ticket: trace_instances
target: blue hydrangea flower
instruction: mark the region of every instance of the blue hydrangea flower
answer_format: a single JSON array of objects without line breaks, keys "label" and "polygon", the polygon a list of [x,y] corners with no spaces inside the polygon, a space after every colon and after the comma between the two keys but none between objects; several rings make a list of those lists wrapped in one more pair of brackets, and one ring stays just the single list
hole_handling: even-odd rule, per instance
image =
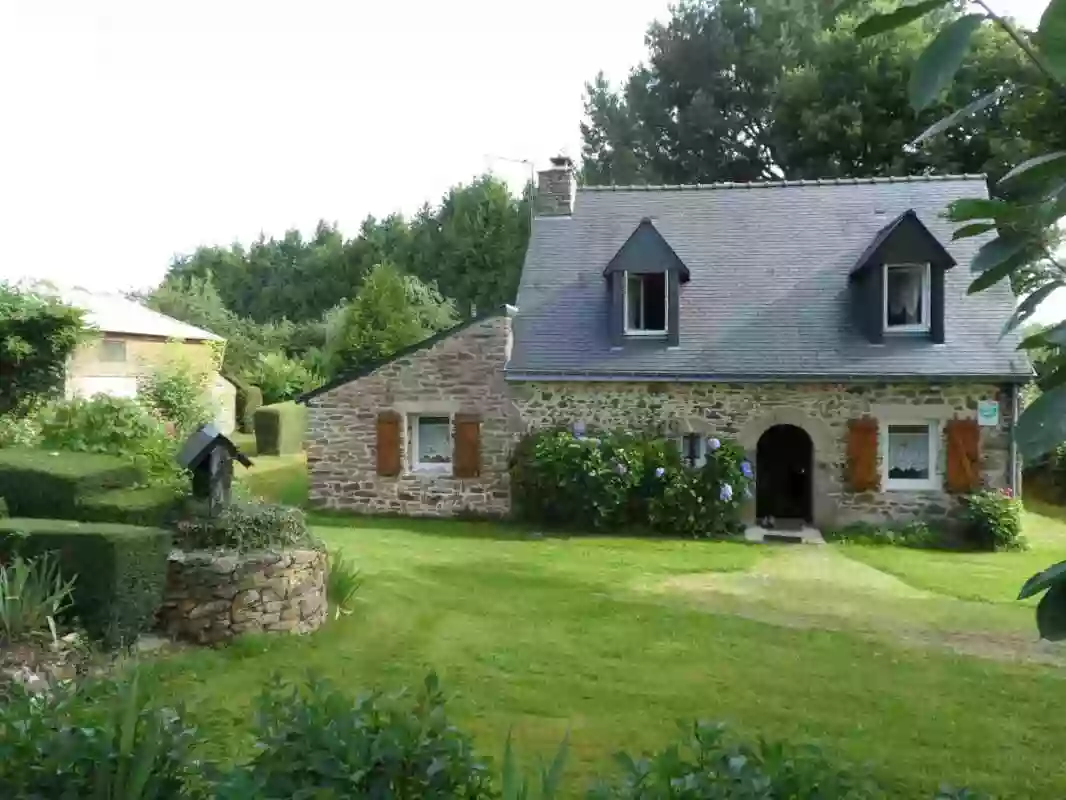
[{"label": "blue hydrangea flower", "polygon": [[712,452],[720,448],[721,442],[716,438],[710,438],[707,443],[708,447]]},{"label": "blue hydrangea flower", "polygon": [[627,473],[627,468],[625,464],[618,462],[615,466],[615,470],[619,475],[623,475]]},{"label": "blue hydrangea flower", "polygon": [[665,468],[660,466],[661,467],[656,468],[655,473],[656,477],[660,478],[664,476],[665,472]]},{"label": "blue hydrangea flower", "polygon": [[733,490],[730,484],[723,484],[720,491],[720,500],[727,502],[732,500],[733,494]]},{"label": "blue hydrangea flower", "polygon": [[741,471],[745,478],[751,479],[753,476],[753,471],[750,462],[745,461],[740,464]]}]

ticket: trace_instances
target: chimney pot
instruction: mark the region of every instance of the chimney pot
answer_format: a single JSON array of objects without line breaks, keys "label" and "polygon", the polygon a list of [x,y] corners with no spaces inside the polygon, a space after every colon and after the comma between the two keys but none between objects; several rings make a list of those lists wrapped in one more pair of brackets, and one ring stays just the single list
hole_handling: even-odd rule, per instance
[{"label": "chimney pot", "polygon": [[576,175],[572,160],[563,154],[550,158],[551,168],[538,172],[538,177],[535,200],[535,211],[537,216],[572,216],[576,190]]}]

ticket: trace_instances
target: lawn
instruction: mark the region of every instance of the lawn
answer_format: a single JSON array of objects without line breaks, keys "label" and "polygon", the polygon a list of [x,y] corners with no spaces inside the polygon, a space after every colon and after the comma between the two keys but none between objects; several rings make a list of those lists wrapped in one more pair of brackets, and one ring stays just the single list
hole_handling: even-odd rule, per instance
[{"label": "lawn", "polygon": [[[312,670],[356,690],[414,685],[433,667],[453,694],[452,713],[484,751],[497,756],[511,727],[524,758],[550,754],[568,730],[571,736],[570,785],[575,796],[610,766],[611,753],[659,748],[674,736],[676,720],[696,717],[726,721],[740,733],[816,742],[836,758],[869,767],[896,797],[928,797],[942,780],[972,786],[1005,797],[1064,797],[1066,782],[1060,763],[1066,720],[1054,701],[1066,690],[1066,652],[1035,641],[1032,607],[1011,600],[1022,580],[1066,551],[1066,525],[1049,516],[1028,514],[1026,524],[1036,547],[1031,553],[979,556],[854,547],[799,547],[604,538],[533,538],[503,526],[480,523],[319,519],[318,534],[356,559],[367,578],[356,610],[311,637],[245,640],[225,650],[187,652],[154,666],[162,695],[181,701],[213,741],[211,756],[235,757],[249,750],[246,728],[252,700],[274,672],[296,679]],[[277,473],[294,470],[280,465],[246,476],[255,492],[284,483]]]}]

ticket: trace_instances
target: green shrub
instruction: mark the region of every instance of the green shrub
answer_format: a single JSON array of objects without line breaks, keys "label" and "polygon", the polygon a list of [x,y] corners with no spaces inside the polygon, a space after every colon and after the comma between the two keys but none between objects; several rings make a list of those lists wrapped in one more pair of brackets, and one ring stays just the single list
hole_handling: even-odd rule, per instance
[{"label": "green shrub", "polygon": [[739,512],[742,501],[748,496],[752,470],[738,447],[709,438],[705,465],[696,469],[683,466],[676,448],[664,439],[636,437],[628,434],[612,434],[599,437],[577,436],[566,430],[549,430],[532,433],[521,441],[513,452],[510,465],[514,512],[519,519],[539,525],[590,530],[614,530],[629,526],[648,526],[663,533],[697,536],[712,536],[733,533],[739,528]]},{"label": "green shrub", "polygon": [[175,800],[207,796],[201,792],[202,769],[192,758],[191,749],[196,740],[195,730],[183,723],[178,712],[145,702],[136,674],[131,682],[102,682],[77,688],[71,685],[53,687],[49,696],[34,695],[17,686],[6,703],[0,703],[0,797],[35,799],[98,798],[102,800]]},{"label": "green shrub", "polygon": [[601,785],[589,795],[594,800],[664,800],[668,798],[703,800],[794,798],[800,800],[869,800],[886,797],[869,779],[844,771],[825,758],[817,749],[760,740],[754,745],[729,741],[724,726],[714,723],[696,723],[683,727],[682,741],[648,757],[636,759],[622,753],[615,760],[624,770],[619,780]]},{"label": "green shrub", "polygon": [[326,586],[328,606],[333,609],[335,618],[351,612],[353,600],[363,582],[359,571],[351,560],[345,558],[341,550],[336,549],[329,552],[328,557],[327,582]]},{"label": "green shrub", "polygon": [[179,355],[164,359],[153,369],[138,380],[138,400],[155,414],[162,422],[171,424],[178,439],[182,441],[198,427],[211,421],[215,416],[216,412],[210,399],[211,375],[208,371],[195,368]]},{"label": "green shrub", "polygon": [[41,430],[37,416],[33,414],[20,414],[11,413],[0,415],[0,448],[36,448],[40,443]]},{"label": "green shrub", "polygon": [[1009,489],[998,490],[988,489],[968,495],[962,499],[962,532],[968,543],[981,550],[1018,550],[1027,548],[1027,544],[1021,534],[1022,520],[1022,504]]},{"label": "green shrub", "polygon": [[8,558],[15,552],[28,558],[47,552],[56,553],[63,577],[75,579],[73,595],[73,612],[91,635],[110,645],[132,642],[139,633],[151,627],[155,613],[161,604],[172,534],[161,529],[102,523],[83,523],[63,520],[14,518],[0,521],[0,557]]},{"label": "green shrub", "polygon": [[302,451],[307,421],[307,411],[305,406],[290,402],[262,406],[254,412],[254,423],[257,451],[258,455],[287,455],[296,454]]},{"label": "green shrub", "polygon": [[10,516],[9,511],[8,505],[4,497],[0,496],[0,519],[4,519]]},{"label": "green shrub", "polygon": [[70,606],[74,580],[63,580],[57,561],[48,553],[43,553],[33,558],[25,558],[17,554],[7,563],[0,563],[0,632],[7,643],[33,633],[39,633],[54,629],[55,618]]},{"label": "green shrub", "polygon": [[80,499],[109,489],[129,488],[144,480],[144,470],[127,459],[103,454],[4,449],[0,451],[0,496],[6,497],[11,515],[21,517],[78,518]]},{"label": "green shrub", "polygon": [[475,754],[470,738],[454,727],[445,715],[444,700],[435,675],[430,675],[414,699],[405,694],[388,697],[375,694],[355,699],[324,681],[313,681],[303,690],[277,682],[261,696],[256,717],[257,745],[252,761],[232,771],[217,792],[217,800],[245,800],[249,798],[331,797],[340,798],[389,798],[393,800],[421,800],[425,798],[464,798],[468,800],[495,798],[488,764]]},{"label": "green shrub", "polygon": [[254,433],[254,412],[263,405],[263,394],[260,388],[254,385],[243,382],[245,381],[231,379],[237,389],[236,394],[235,412],[238,430],[243,433]]},{"label": "green shrub", "polygon": [[228,550],[249,551],[267,549],[318,548],[318,542],[309,532],[305,516],[301,510],[290,507],[252,501],[235,501],[224,508],[218,516],[212,517],[198,503],[188,502],[186,510],[175,522],[175,546],[185,550]]},{"label": "green shrub", "polygon": [[946,548],[947,542],[941,533],[930,528],[925,522],[913,521],[900,525],[881,525],[865,522],[853,523],[838,529],[824,531],[824,537],[826,541],[842,544],[856,544],[882,546],[898,546],[922,549]]},{"label": "green shrub", "polygon": [[261,397],[267,404],[274,404],[290,400],[315,386],[322,381],[300,360],[289,358],[284,352],[276,351],[268,353],[259,353],[249,372],[249,379],[262,390]]}]

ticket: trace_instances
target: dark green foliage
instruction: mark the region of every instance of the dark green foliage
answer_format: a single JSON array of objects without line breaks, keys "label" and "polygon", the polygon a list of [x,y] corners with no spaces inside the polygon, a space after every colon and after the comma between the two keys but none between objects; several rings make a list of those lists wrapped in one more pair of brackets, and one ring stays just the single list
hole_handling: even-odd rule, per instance
[{"label": "dark green foliage", "polygon": [[19,291],[0,281],[0,414],[25,411],[32,405],[57,394],[64,385],[68,360],[87,333],[82,311],[68,306],[55,299]]},{"label": "dark green foliage", "polygon": [[217,792],[217,800],[245,800],[249,798],[332,797],[389,798],[393,800],[470,799],[495,798],[488,764],[474,752],[471,739],[452,725],[445,712],[444,701],[436,676],[431,673],[416,696],[365,695],[355,700],[325,681],[314,680],[304,689],[284,685],[280,680],[262,695],[257,714],[257,753],[249,763],[232,771]]},{"label": "dark green foliage", "polygon": [[263,404],[263,394],[259,387],[246,383],[234,381],[237,390],[236,395],[236,418],[239,430],[243,433],[254,433],[254,414]]},{"label": "dark green foliage", "polygon": [[528,435],[515,447],[510,466],[514,514],[521,520],[535,524],[579,530],[616,530],[628,527],[650,527],[665,534],[696,536],[717,536],[735,533],[739,526],[739,508],[747,492],[749,480],[743,472],[750,469],[738,448],[711,438],[706,465],[695,469],[685,468],[675,447],[663,439],[638,437],[628,434],[611,434],[598,437],[574,435],[566,430],[545,430]]},{"label": "dark green foliage", "polygon": [[825,531],[823,535],[826,541],[842,544],[848,544],[898,546],[922,549],[930,549],[947,548],[948,542],[943,533],[936,531],[923,522],[915,521],[900,525],[878,524],[860,522],[851,524],[838,529]]},{"label": "dark green foliage", "polygon": [[0,495],[0,519],[4,519],[10,516],[8,505],[4,497]]},{"label": "dark green foliage", "polygon": [[111,646],[133,642],[139,633],[150,628],[161,602],[166,575],[166,562],[171,546],[171,533],[161,529],[102,523],[84,523],[60,520],[12,518],[0,521],[0,556],[6,557],[15,552],[28,557],[47,552],[56,552],[63,576],[74,579],[73,612],[91,635]]},{"label": "dark green foliage", "polygon": [[185,550],[209,550],[222,549],[244,551],[274,549],[320,547],[309,532],[305,516],[300,509],[254,501],[242,502],[227,505],[218,516],[212,517],[195,503],[189,503],[184,511],[173,523],[175,531],[175,546]]},{"label": "dark green foliage", "polygon": [[30,800],[186,800],[207,797],[200,793],[201,771],[189,752],[196,741],[195,730],[183,723],[178,712],[156,706],[139,691],[137,676],[130,683],[102,682],[76,688],[72,685],[55,687],[46,699],[16,686],[0,708],[0,797]]},{"label": "dark green foliage", "polygon": [[6,497],[11,515],[22,517],[77,518],[81,498],[101,493],[105,490],[131,487],[143,480],[143,471],[128,459],[104,454],[60,452],[33,450],[2,449],[0,453],[0,495]]},{"label": "dark green foliage", "polygon": [[290,455],[302,452],[307,423],[307,410],[304,405],[290,402],[260,407],[254,412],[254,421],[257,455]]},{"label": "dark green foliage", "polygon": [[1028,546],[1021,534],[1022,520],[1022,503],[1008,490],[994,490],[990,489],[971,494],[963,498],[962,512],[963,534],[967,542],[973,547],[983,550],[1017,550],[1024,549]]},{"label": "dark green foliage", "polygon": [[590,800],[772,800],[776,798],[801,800],[871,800],[888,797],[867,778],[849,773],[831,762],[815,747],[799,747],[760,739],[754,744],[730,741],[722,724],[701,722],[684,726],[681,741],[651,756],[635,759],[623,753],[615,757],[624,772],[618,781],[603,784],[590,794]]},{"label": "dark green foliage", "polygon": [[260,353],[248,374],[248,379],[261,389],[260,403],[274,404],[290,400],[313,388],[323,380],[299,360],[288,356],[283,352]]}]

